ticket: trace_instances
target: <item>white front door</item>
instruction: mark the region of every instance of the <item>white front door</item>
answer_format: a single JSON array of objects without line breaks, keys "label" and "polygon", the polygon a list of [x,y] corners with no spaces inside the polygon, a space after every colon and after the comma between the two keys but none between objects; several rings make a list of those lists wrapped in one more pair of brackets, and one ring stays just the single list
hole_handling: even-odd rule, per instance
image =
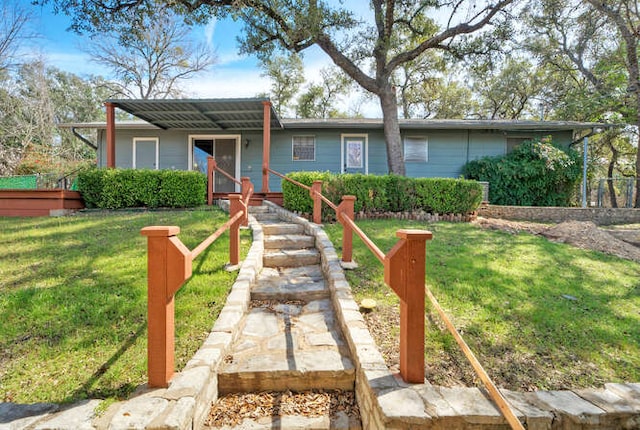
[{"label": "white front door", "polygon": [[341,173],[357,173],[368,174],[368,134],[343,134],[341,137],[341,148],[342,160]]}]

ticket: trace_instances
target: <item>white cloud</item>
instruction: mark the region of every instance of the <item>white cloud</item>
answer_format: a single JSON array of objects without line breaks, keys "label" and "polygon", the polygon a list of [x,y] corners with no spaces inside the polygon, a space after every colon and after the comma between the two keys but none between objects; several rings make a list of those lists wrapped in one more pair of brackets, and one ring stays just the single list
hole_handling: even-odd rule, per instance
[{"label": "white cloud", "polygon": [[205,25],[204,29],[205,39],[208,47],[213,47],[213,39],[216,27],[217,21],[216,17],[212,17],[206,25]]},{"label": "white cloud", "polygon": [[270,84],[268,80],[260,76],[260,71],[256,69],[220,68],[216,68],[210,73],[188,81],[184,85],[185,90],[193,97],[202,98],[237,98],[254,97],[258,94],[268,92]]}]

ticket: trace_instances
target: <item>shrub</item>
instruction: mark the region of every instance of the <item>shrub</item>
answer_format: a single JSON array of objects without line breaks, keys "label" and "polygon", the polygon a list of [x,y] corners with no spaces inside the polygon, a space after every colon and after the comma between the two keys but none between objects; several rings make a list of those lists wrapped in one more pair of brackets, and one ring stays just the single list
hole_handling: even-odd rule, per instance
[{"label": "shrub", "polygon": [[[421,210],[427,212],[444,214],[455,213],[469,213],[476,210],[482,199],[482,187],[475,181],[445,178],[410,178],[394,175],[380,176],[356,174],[337,174],[314,172],[293,172],[287,176],[308,186],[315,180],[323,180],[323,195],[337,205],[344,195],[354,195],[356,199],[354,206],[354,211],[367,213],[384,212],[399,212]],[[313,205],[309,192],[284,180],[282,185],[285,207],[290,210],[308,214],[312,213]],[[333,211],[325,206],[323,210],[323,219],[333,218]]]},{"label": "shrub", "polygon": [[133,207],[193,207],[206,203],[206,175],[193,171],[163,170],[135,169],[100,169],[94,168],[80,173],[78,177],[78,188],[84,198],[86,206],[92,208],[115,209]]},{"label": "shrub", "polygon": [[[289,210],[305,213],[311,213],[313,209],[313,202],[308,191],[300,187],[285,180],[282,180],[282,188],[283,194],[287,196],[284,200],[284,207]],[[288,176],[304,185],[311,187],[314,181],[319,180],[323,181],[323,185],[325,185],[327,180],[331,174],[328,172],[322,172],[312,171],[310,172],[297,172],[289,174]],[[325,194],[325,189],[323,189],[323,194]]]},{"label": "shrub", "polygon": [[570,150],[566,152],[556,147],[547,138],[541,141],[525,142],[505,156],[489,157],[467,163],[463,169],[464,175],[470,179],[489,182],[490,201],[495,204],[504,205],[539,206],[569,206],[580,177],[580,160],[578,154],[574,151]]}]

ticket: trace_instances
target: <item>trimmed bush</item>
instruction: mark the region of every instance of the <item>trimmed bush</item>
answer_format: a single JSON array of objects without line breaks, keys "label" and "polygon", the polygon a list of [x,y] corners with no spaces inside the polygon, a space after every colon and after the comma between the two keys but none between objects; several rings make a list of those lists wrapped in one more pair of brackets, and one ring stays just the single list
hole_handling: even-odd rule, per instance
[{"label": "trimmed bush", "polygon": [[114,209],[133,207],[192,207],[204,204],[206,200],[206,175],[193,171],[165,170],[133,169],[100,169],[94,168],[80,173],[78,177],[78,188],[82,195],[87,206],[91,208]]},{"label": "trimmed bush", "polygon": [[[283,180],[282,183],[282,190],[284,195],[287,196],[284,200],[284,208],[293,211],[297,211],[303,213],[311,213],[313,210],[313,202],[310,196],[309,191],[287,181]],[[311,187],[314,181],[319,180],[323,181],[323,186],[325,185],[327,180],[331,174],[328,172],[322,172],[313,171],[309,172],[296,172],[288,176],[304,185]],[[322,192],[326,196],[324,187]]]},{"label": "trimmed bush", "polygon": [[487,157],[467,163],[462,170],[467,178],[489,182],[490,201],[495,204],[502,205],[527,206],[570,206],[581,175],[581,165],[579,156],[574,150],[564,151],[554,146],[549,138],[541,141],[525,142],[505,156],[493,157]]},{"label": "trimmed bush", "polygon": [[[353,195],[357,198],[353,206],[356,212],[370,213],[415,211],[422,210],[429,213],[448,214],[465,214],[474,212],[482,201],[482,186],[475,181],[445,178],[411,178],[394,175],[380,176],[356,174],[334,174],[327,172],[293,172],[286,175],[292,179],[310,186],[313,180],[323,180],[323,194],[335,204],[339,204],[343,195]],[[296,212],[308,214],[312,213],[313,203],[308,192],[284,180],[282,184],[285,208]],[[323,219],[333,218],[333,211],[323,204]]]}]

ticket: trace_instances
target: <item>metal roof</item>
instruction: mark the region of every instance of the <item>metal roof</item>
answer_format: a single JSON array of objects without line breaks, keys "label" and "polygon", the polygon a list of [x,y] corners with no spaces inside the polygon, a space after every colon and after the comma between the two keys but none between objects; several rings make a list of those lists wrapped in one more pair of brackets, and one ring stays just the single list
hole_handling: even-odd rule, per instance
[{"label": "metal roof", "polygon": [[[399,119],[399,125],[402,130],[413,129],[442,130],[494,130],[517,131],[537,131],[580,130],[598,128],[608,128],[613,126],[612,124],[569,121],[543,121],[521,120],[482,120],[426,119]],[[383,120],[366,118],[356,119],[342,119],[333,118],[329,119],[282,119],[283,128],[288,129],[331,128],[338,128],[342,127],[366,129],[383,129]]]},{"label": "metal roof", "polygon": [[[263,130],[263,103],[270,99],[256,98],[242,99],[154,99],[150,100],[138,99],[125,100],[121,99],[106,100],[122,110],[162,129],[208,129],[224,131],[249,130]],[[271,106],[271,128],[282,128],[282,124]]]}]

